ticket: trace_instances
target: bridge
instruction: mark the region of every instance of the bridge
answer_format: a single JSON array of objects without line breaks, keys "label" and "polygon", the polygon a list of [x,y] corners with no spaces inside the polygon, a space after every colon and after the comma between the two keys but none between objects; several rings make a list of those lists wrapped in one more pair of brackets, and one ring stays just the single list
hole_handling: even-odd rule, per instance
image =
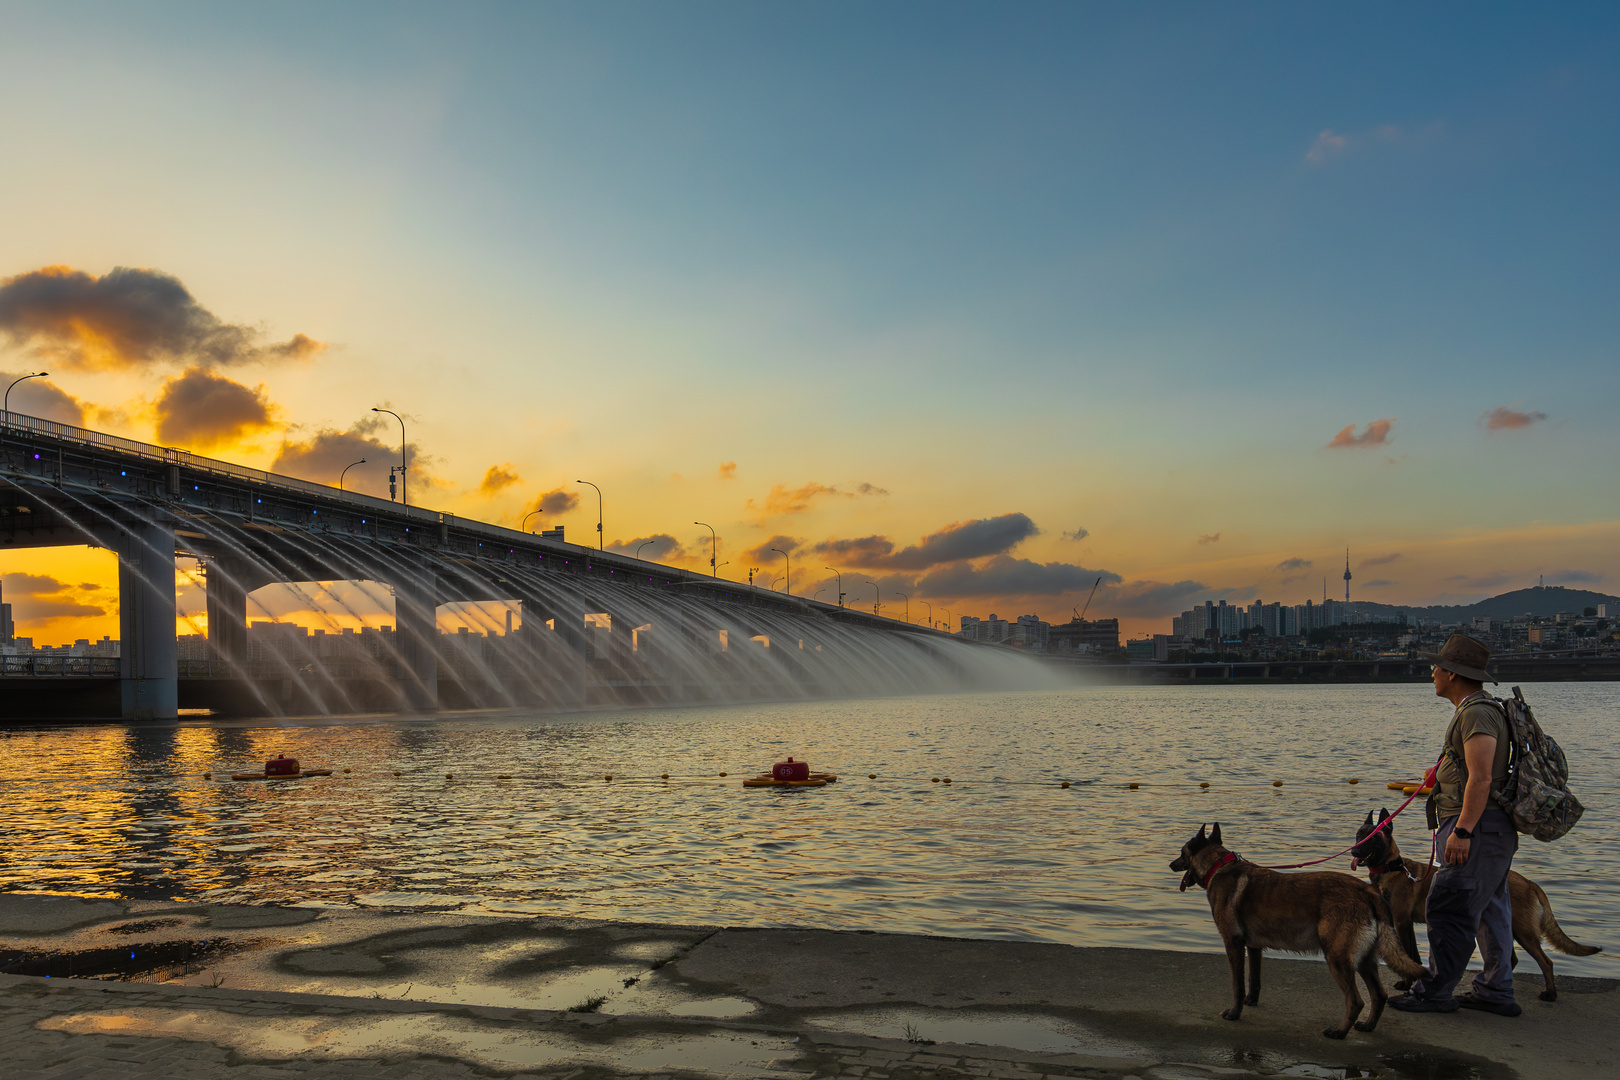
[{"label": "bridge", "polygon": [[[187,702],[239,711],[430,711],[442,705],[440,681],[446,678],[454,706],[700,700],[729,685],[740,696],[831,692],[840,675],[829,670],[832,652],[860,668],[855,640],[902,642],[902,682],[912,654],[945,655],[954,639],[928,628],[472,520],[20,414],[0,412],[0,551],[67,545],[101,546],[117,555],[121,654],[114,663],[67,666],[9,664],[0,672],[13,715],[85,715],[75,698],[118,683],[117,703],[90,710],[130,719],[172,719]],[[248,594],[268,583],[336,581],[379,581],[394,593],[395,628],[387,647],[348,676],[284,662],[273,672],[248,656]],[[451,664],[437,630],[436,607],[454,601],[517,601],[524,617],[507,656]],[[178,659],[174,561],[193,556],[204,566],[209,659],[199,664]]]}]

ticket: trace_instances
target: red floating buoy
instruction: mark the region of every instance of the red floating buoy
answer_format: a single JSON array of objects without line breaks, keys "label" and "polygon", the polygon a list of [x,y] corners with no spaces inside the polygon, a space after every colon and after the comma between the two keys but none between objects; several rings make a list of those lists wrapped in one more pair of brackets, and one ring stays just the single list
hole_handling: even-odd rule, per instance
[{"label": "red floating buoy", "polygon": [[795,761],[791,755],[786,761],[777,763],[773,766],[772,777],[778,781],[803,781],[809,779],[810,771],[808,763]]}]

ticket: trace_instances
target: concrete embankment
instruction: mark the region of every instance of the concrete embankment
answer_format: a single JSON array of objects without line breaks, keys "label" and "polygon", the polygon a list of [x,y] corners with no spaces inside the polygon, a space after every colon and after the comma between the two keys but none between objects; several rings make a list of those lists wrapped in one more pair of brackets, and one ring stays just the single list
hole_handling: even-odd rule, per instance
[{"label": "concrete embankment", "polygon": [[693,927],[552,918],[510,918],[216,906],[0,894],[0,971],[0,1019],[9,1077],[275,1077],[626,1076],[858,1076],[1147,1077],[1286,1076],[1422,1078],[1606,1077],[1620,1051],[1620,998],[1613,980],[1560,979],[1560,1000],[1541,1003],[1533,976],[1520,979],[1524,1016],[1385,1014],[1376,1032],[1335,1042],[1320,1035],[1342,1012],[1342,999],[1320,962],[1267,958],[1262,1001],[1234,1024],[1218,1017],[1230,991],[1224,956],[813,930]]}]

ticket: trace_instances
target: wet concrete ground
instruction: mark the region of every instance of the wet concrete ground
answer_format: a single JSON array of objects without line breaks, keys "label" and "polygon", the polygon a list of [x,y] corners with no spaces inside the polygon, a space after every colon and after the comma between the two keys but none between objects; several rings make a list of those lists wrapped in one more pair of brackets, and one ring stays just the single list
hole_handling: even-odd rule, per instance
[{"label": "wet concrete ground", "polygon": [[807,1076],[1372,1077],[1427,1080],[1612,1076],[1620,1064],[1620,998],[1613,980],[1560,979],[1560,1000],[1541,1003],[1533,975],[1519,978],[1523,1017],[1508,1019],[1465,1011],[1441,1017],[1386,1012],[1377,1031],[1334,1042],[1319,1034],[1339,1018],[1343,1001],[1320,962],[1267,958],[1263,999],[1234,1024],[1220,1019],[1229,988],[1224,956],[829,931],[639,925],[578,920],[195,905],[0,894],[0,972],[0,1002],[0,1030],[11,1076],[64,1078],[101,1072],[128,1077],[386,1076]]}]

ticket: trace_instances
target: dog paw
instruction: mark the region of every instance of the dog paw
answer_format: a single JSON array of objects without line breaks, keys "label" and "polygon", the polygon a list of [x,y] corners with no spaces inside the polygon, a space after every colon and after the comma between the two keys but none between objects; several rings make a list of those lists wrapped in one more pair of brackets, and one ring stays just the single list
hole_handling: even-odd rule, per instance
[{"label": "dog paw", "polygon": [[1251,994],[1244,999],[1246,1005],[1251,1006],[1257,1005],[1259,1000],[1258,994]]},{"label": "dog paw", "polygon": [[1394,984],[1394,989],[1402,991],[1406,991],[1410,989],[1412,982],[1410,979],[1404,979],[1395,983]]},{"label": "dog paw", "polygon": [[1241,1009],[1235,1007],[1223,1011],[1221,1014],[1222,1018],[1231,1021],[1236,1021],[1240,1019],[1241,1013]]},{"label": "dog paw", "polygon": [[1546,1001],[1556,1001],[1558,995],[1555,989],[1543,990],[1539,995],[1540,999]]},{"label": "dog paw", "polygon": [[1323,1033],[1324,1036],[1333,1039],[1342,1040],[1346,1038],[1347,1033],[1347,1029],[1326,1029]]},{"label": "dog paw", "polygon": [[1356,1030],[1362,1032],[1372,1032],[1376,1026],[1374,1022],[1362,1021],[1357,1021],[1352,1025]]}]

